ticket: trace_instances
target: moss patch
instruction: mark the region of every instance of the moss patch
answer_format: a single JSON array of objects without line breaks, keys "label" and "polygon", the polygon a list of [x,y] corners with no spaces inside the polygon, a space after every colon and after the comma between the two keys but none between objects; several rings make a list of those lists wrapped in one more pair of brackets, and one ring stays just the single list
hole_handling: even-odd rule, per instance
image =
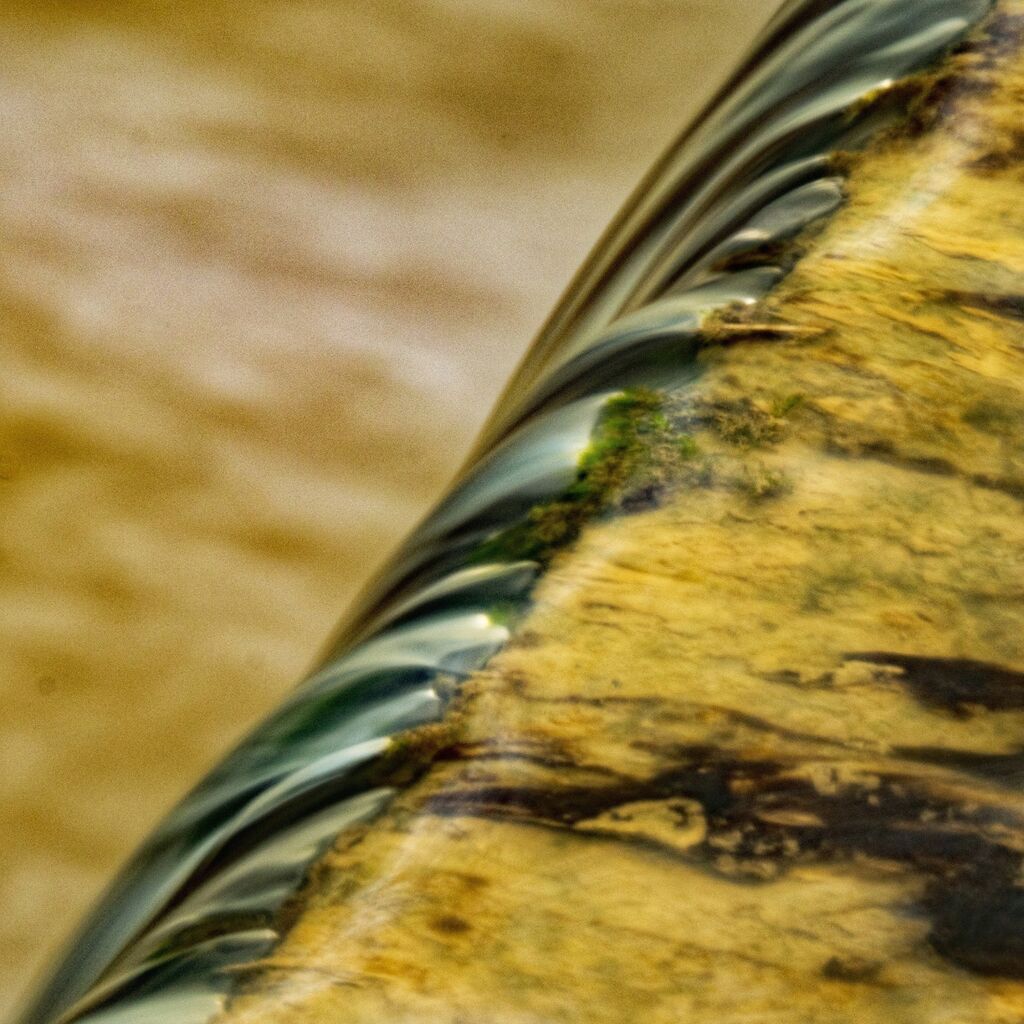
[{"label": "moss patch", "polygon": [[722,486],[756,502],[787,495],[794,485],[786,475],[752,459],[753,452],[775,447],[787,434],[786,418],[803,404],[803,395],[780,396],[768,412],[747,399],[696,401],[680,394],[666,394],[643,388],[629,389],[609,400],[597,424],[590,444],[581,457],[574,482],[560,496],[533,506],[521,521],[491,537],[475,551],[475,562],[534,560],[546,566],[556,551],[575,541],[588,522],[654,508],[676,491]]},{"label": "moss patch", "polygon": [[576,540],[586,522],[615,513],[636,511],[656,505],[673,480],[679,479],[683,467],[699,457],[699,447],[693,437],[676,429],[667,414],[665,396],[648,388],[629,389],[609,400],[597,424],[590,444],[581,457],[574,481],[560,497],[535,505],[522,521],[498,533],[478,548],[475,558],[480,561],[530,559],[546,564],[556,550]]}]

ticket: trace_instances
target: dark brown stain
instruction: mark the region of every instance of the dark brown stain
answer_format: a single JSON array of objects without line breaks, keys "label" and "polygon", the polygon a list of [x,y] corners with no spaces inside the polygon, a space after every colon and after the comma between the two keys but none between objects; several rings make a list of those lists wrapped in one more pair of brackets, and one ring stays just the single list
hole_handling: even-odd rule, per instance
[{"label": "dark brown stain", "polygon": [[896,667],[902,671],[894,680],[905,686],[921,704],[932,708],[945,710],[961,717],[969,717],[977,707],[993,711],[1007,711],[1024,709],[1024,673],[995,664],[966,659],[931,657],[897,653],[872,651],[846,654],[846,659]]},{"label": "dark brown stain", "polygon": [[446,915],[433,919],[430,923],[432,928],[437,931],[446,934],[454,935],[463,934],[469,931],[471,927],[469,923],[460,917],[453,915]]},{"label": "dark brown stain", "polygon": [[[647,780],[624,779],[603,785],[468,785],[433,796],[426,809],[437,815],[481,817],[608,837],[606,830],[590,832],[588,821],[631,803],[658,801],[686,827],[687,809],[672,804],[681,798],[700,803],[707,823],[706,839],[685,852],[636,833],[615,838],[705,866],[706,870],[740,884],[768,884],[798,863],[888,863],[913,871],[929,880],[919,908],[932,922],[927,942],[944,958],[974,973],[1024,978],[1024,891],[1016,885],[1024,860],[1014,843],[1024,829],[1024,823],[997,805],[952,798],[945,792],[932,792],[930,779],[888,767],[847,780],[837,766],[828,772],[829,762],[815,764],[749,759],[708,746],[687,745],[663,750],[680,764]],[[873,980],[876,965],[830,962],[822,968],[826,977],[849,982]],[[961,663],[940,661],[941,679],[964,679]],[[920,760],[941,760],[941,753],[924,748],[917,752]],[[823,771],[833,777],[827,787],[813,782]],[[976,675],[992,680],[991,666],[981,666]],[[971,677],[970,694],[985,689]],[[953,755],[950,768],[965,762]]]},{"label": "dark brown stain", "polygon": [[831,957],[822,968],[822,976],[831,980],[853,983],[862,983],[875,981],[883,965],[876,961],[870,961],[857,958],[847,958]]},{"label": "dark brown stain", "polygon": [[1020,165],[1024,164],[1024,130],[1012,131],[1009,137],[1001,141],[997,146],[970,162],[968,166],[974,170],[984,173],[998,173]]},{"label": "dark brown stain", "polygon": [[928,941],[939,954],[966,969],[980,975],[1019,979],[1024,979],[1024,891],[1016,880],[1020,865],[1001,863],[990,865],[982,861],[970,868],[932,885],[925,902],[933,921]]},{"label": "dark brown stain", "polygon": [[896,747],[893,752],[899,757],[918,762],[943,766],[992,782],[1019,787],[1024,783],[1024,750],[1001,754],[983,753],[938,747]]},{"label": "dark brown stain", "polygon": [[[992,292],[951,290],[943,293],[945,298],[959,305],[987,311],[1012,319],[1024,320],[1024,294],[1005,294]],[[1024,132],[1019,132],[1019,144],[1021,148],[1020,157],[1024,161]]]}]

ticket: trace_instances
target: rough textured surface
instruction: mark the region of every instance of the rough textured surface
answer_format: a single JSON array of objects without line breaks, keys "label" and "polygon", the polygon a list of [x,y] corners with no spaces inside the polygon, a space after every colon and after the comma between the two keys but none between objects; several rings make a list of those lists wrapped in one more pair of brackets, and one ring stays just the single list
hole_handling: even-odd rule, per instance
[{"label": "rough textured surface", "polygon": [[1000,46],[981,41],[955,59],[956,79],[932,81],[915,130],[886,138],[852,166],[849,200],[769,301],[712,329],[696,387],[670,397],[671,417],[693,463],[647,512],[590,526],[547,573],[511,645],[464,687],[446,720],[447,735],[429,771],[376,822],[344,838],[313,874],[285,943],[242,986],[220,1024],[411,1021],[586,1022],[1012,1024],[1024,1017],[1024,584],[1024,462],[1020,430],[1024,397],[1024,224],[1019,113],[1024,105],[1024,63],[1019,56],[1022,3],[1000,5]]}]

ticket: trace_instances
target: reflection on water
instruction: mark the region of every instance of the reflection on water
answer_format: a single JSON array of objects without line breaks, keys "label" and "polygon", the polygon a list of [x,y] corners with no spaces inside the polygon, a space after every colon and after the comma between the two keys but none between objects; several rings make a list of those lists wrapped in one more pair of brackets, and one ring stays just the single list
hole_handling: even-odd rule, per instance
[{"label": "reflection on water", "polygon": [[486,0],[211,3],[8,3],[0,16],[0,118],[5,128],[0,160],[0,303],[4,333],[0,410],[2,690],[6,708],[0,737],[0,1011],[6,1009],[120,860],[206,765],[277,700],[303,669],[356,588],[444,484],[560,287],[638,174],[719,81],[774,6],[771,1],[537,0],[509,5]]}]

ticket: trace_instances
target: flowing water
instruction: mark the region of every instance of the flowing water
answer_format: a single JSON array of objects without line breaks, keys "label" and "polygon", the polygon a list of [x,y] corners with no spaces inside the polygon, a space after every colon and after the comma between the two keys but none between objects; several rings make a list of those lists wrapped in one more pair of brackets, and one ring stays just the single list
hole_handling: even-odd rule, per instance
[{"label": "flowing water", "polygon": [[0,389],[0,623],[4,712],[0,735],[0,1015],[10,1008],[118,865],[197,776],[289,690],[358,588],[460,464],[491,403],[579,260],[645,167],[715,88],[775,6],[772,0],[539,0],[506,5],[486,0],[213,3],[6,2],[0,9],[0,302],[4,335]]},{"label": "flowing water", "polygon": [[[204,1020],[229,984],[229,967],[253,961],[275,943],[274,913],[299,884],[308,865],[341,830],[378,813],[389,799],[403,763],[402,731],[438,720],[457,680],[481,665],[508,639],[507,610],[522,602],[540,565],[504,540],[534,505],[557,498],[574,479],[579,458],[629,386],[680,384],[691,374],[696,335],[710,314],[763,296],[787,271],[775,255],[789,238],[837,209],[843,195],[829,153],[854,149],[894,118],[891,106],[860,101],[935,60],[988,11],[987,0],[924,0],[910,8],[896,0],[791,3],[773,22],[766,41],[716,104],[656,169],[543,332],[488,428],[478,458],[368,592],[339,646],[297,692],[224,760],[155,832],[92,920],[65,967],[28,1021],[43,1023],[73,1005],[73,1016],[95,1020]],[[123,283],[124,316],[142,311],[174,323],[173,289],[157,288],[143,299]],[[135,196],[150,211],[150,181],[166,169],[159,160],[144,178],[111,185],[118,203]],[[299,260],[282,272],[292,286],[313,272]],[[253,309],[249,332],[274,321]],[[325,231],[323,215],[308,214],[307,229]],[[96,410],[93,442],[110,420]],[[359,395],[339,396],[341,403],[365,400],[365,381]],[[146,346],[126,344],[125,363]],[[275,266],[277,248],[258,259]],[[547,123],[543,133],[559,136],[559,124]],[[315,297],[292,294],[315,309]],[[223,374],[241,391],[234,370]],[[293,359],[299,346],[281,345]]]}]

